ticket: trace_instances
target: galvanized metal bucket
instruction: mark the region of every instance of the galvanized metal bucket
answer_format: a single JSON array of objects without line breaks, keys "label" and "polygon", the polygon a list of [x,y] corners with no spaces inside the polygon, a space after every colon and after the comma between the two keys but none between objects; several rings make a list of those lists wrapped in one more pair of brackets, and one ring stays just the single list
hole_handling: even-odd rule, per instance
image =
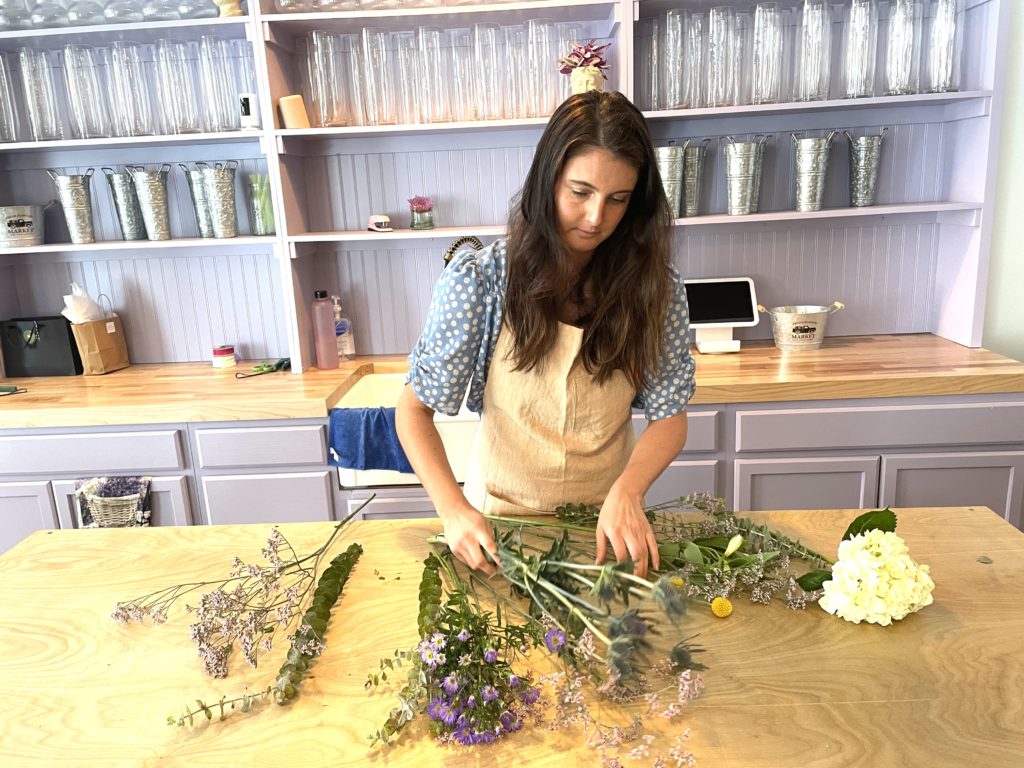
[{"label": "galvanized metal bucket", "polygon": [[171,164],[164,164],[158,171],[147,171],[143,166],[132,166],[128,167],[133,179],[142,212],[148,239],[152,241],[171,239],[169,221],[167,191],[167,179],[171,168]]},{"label": "galvanized metal bucket", "polygon": [[745,215],[757,212],[765,146],[769,136],[757,136],[754,141],[740,142],[727,135],[725,148],[727,191],[727,214],[732,215]]},{"label": "galvanized metal bucket", "polygon": [[655,148],[656,161],[661,179],[673,218],[678,218],[681,212],[683,200],[683,182],[685,158],[685,151],[689,144],[689,138],[681,144]]},{"label": "galvanized metal bucket", "polygon": [[200,238],[214,238],[213,213],[211,209],[206,183],[203,172],[209,166],[205,163],[197,162],[194,169],[190,169],[184,164],[178,163],[186,177]]},{"label": "galvanized metal bucket", "polygon": [[850,205],[854,207],[867,207],[875,204],[877,195],[877,181],[882,143],[888,128],[883,127],[878,136],[853,137],[849,132],[844,131],[850,145],[849,166],[849,181]]},{"label": "galvanized metal bucket", "polygon": [[133,179],[129,170],[118,172],[111,168],[101,168],[108,181],[122,235],[122,239],[127,241],[148,239],[143,217]]},{"label": "galvanized metal bucket", "polygon": [[705,159],[711,139],[705,138],[698,144],[687,146],[684,153],[683,200],[682,217],[691,217],[699,215]]},{"label": "galvanized metal bucket", "polygon": [[42,244],[44,229],[44,215],[42,205],[16,205],[14,206],[0,206],[0,248],[10,248],[29,247]]},{"label": "galvanized metal bucket", "polygon": [[794,305],[774,307],[769,311],[762,305],[758,305],[759,311],[770,315],[775,344],[781,351],[800,351],[818,349],[823,344],[828,316],[844,308],[843,302],[835,301],[831,306],[809,305]]},{"label": "galvanized metal bucket", "polygon": [[57,189],[58,197],[63,209],[72,243],[85,244],[94,242],[90,180],[95,169],[89,168],[85,174],[63,175],[52,169],[46,169]]},{"label": "galvanized metal bucket", "polygon": [[836,132],[832,130],[824,138],[805,137],[797,132],[792,134],[794,157],[794,186],[795,210],[799,212],[812,212],[821,210],[822,206],[831,145]]},{"label": "galvanized metal bucket", "polygon": [[213,231],[216,238],[232,238],[237,236],[237,212],[235,198],[235,173],[238,163],[233,160],[223,164],[218,163],[213,167],[203,168],[203,176],[211,210]]}]

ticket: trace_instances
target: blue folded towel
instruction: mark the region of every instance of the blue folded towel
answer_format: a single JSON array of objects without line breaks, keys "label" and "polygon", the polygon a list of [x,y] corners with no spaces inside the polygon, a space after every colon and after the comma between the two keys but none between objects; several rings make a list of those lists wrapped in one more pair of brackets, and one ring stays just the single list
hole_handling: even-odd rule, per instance
[{"label": "blue folded towel", "polygon": [[392,470],[405,473],[413,473],[412,468],[399,441],[395,426],[395,408],[378,407],[374,408],[339,408],[331,410],[329,416],[329,462],[331,466],[361,470]]}]

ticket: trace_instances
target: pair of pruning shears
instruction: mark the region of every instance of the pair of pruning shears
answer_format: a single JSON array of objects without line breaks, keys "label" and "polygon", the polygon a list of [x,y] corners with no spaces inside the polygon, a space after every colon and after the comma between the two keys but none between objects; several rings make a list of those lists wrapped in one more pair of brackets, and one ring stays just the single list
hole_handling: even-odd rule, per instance
[{"label": "pair of pruning shears", "polygon": [[0,396],[7,396],[26,393],[27,389],[21,387],[6,385],[0,385]]},{"label": "pair of pruning shears", "polygon": [[235,377],[239,379],[251,377],[283,370],[290,370],[291,366],[290,358],[282,358],[274,362],[267,362],[256,365],[251,373],[236,373]]}]

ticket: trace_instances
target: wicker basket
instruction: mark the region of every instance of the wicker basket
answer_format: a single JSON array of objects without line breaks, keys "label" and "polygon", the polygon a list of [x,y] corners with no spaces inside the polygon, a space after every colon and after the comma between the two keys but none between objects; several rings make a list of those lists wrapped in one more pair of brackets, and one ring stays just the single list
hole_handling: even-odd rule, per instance
[{"label": "wicker basket", "polygon": [[98,527],[132,527],[139,524],[142,498],[140,494],[134,494],[118,497],[102,497],[86,493],[84,497],[87,501],[89,511]]}]

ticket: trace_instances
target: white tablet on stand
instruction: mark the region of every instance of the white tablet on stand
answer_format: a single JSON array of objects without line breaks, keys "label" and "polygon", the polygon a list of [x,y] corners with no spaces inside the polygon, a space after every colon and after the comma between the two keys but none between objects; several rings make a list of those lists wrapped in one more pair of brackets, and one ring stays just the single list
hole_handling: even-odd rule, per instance
[{"label": "white tablet on stand", "polygon": [[689,312],[690,325],[694,332],[697,351],[704,354],[715,354],[740,351],[740,341],[733,338],[733,328],[755,326],[760,322],[753,280],[747,277],[684,280]]}]

